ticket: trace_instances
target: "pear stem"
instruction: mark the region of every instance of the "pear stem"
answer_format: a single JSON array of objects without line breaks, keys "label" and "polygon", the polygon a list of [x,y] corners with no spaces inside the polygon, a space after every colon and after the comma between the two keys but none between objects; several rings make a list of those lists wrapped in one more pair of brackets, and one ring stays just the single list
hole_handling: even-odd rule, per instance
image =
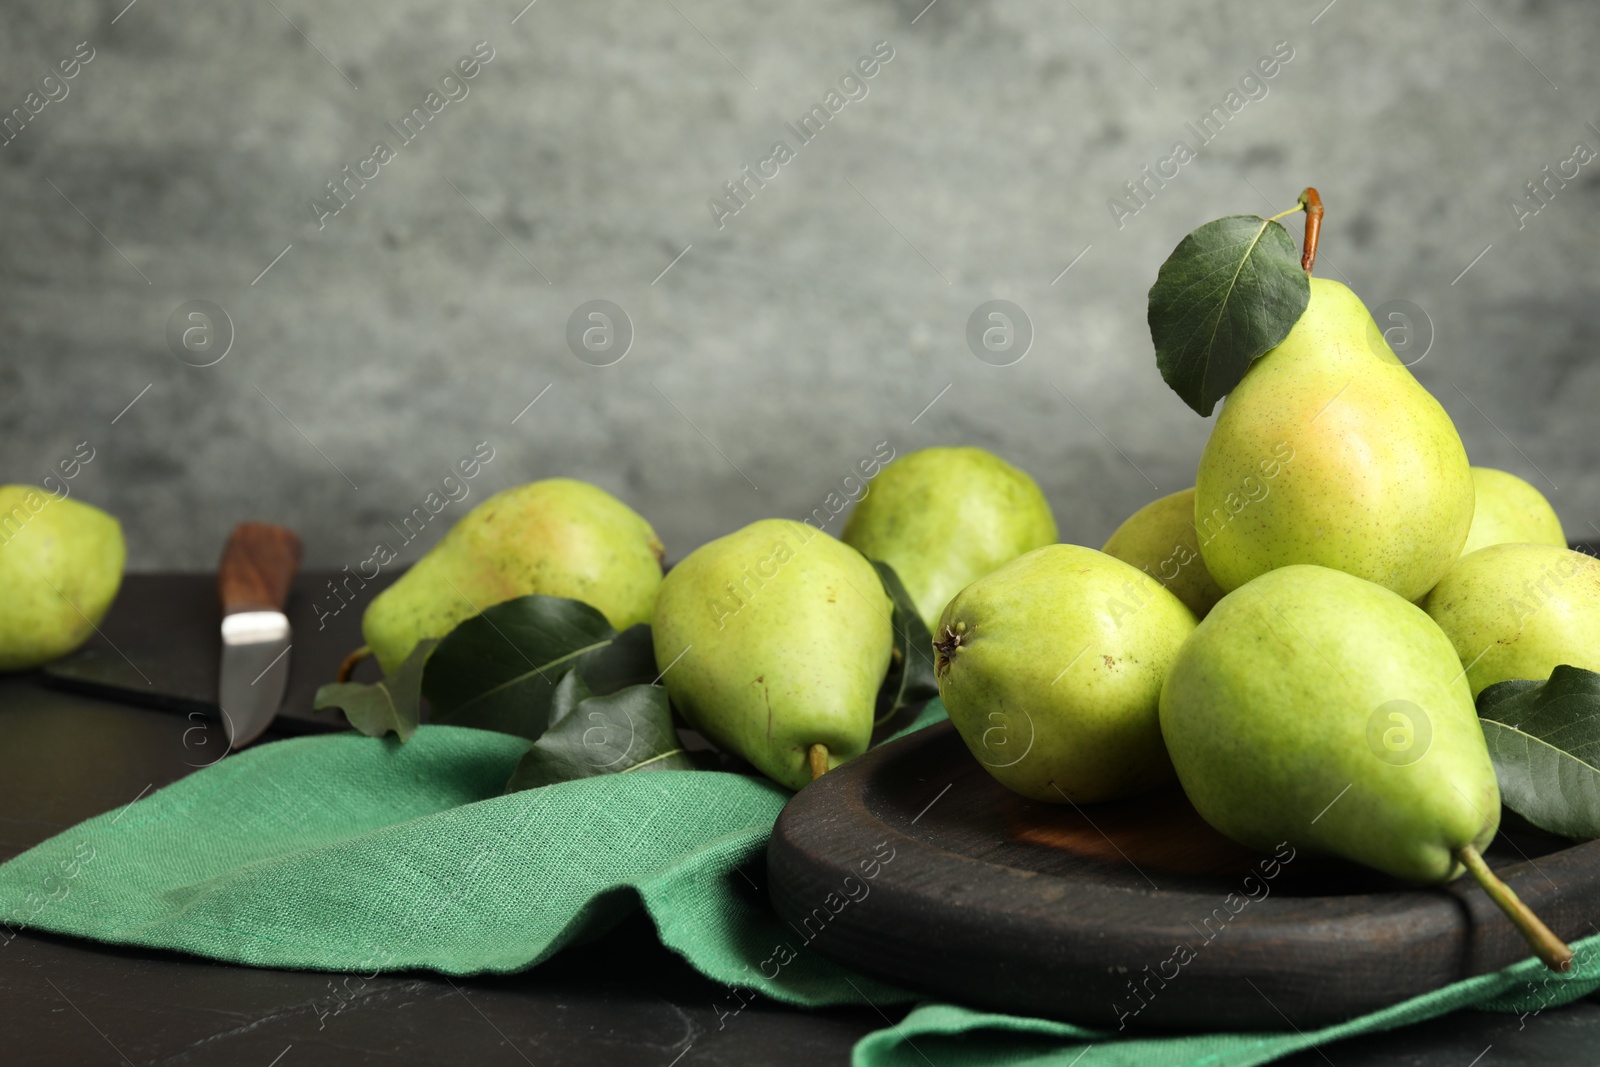
[{"label": "pear stem", "polygon": [[345,683],[349,681],[359,663],[373,655],[369,646],[362,645],[347,655],[340,664],[335,679],[337,683]]},{"label": "pear stem", "polygon": [[810,745],[808,752],[809,765],[813,782],[828,771],[829,755],[827,747],[821,743]]},{"label": "pear stem", "polygon": [[1302,267],[1307,276],[1311,274],[1314,266],[1324,211],[1323,204],[1318,190],[1313,187],[1306,187],[1300,195],[1299,205],[1304,208],[1306,215],[1303,244]]},{"label": "pear stem", "polygon": [[1456,854],[1488,895],[1517,928],[1537,956],[1551,970],[1561,972],[1571,970],[1574,954],[1513,891],[1492,872],[1475,847],[1468,845],[1458,850]]}]

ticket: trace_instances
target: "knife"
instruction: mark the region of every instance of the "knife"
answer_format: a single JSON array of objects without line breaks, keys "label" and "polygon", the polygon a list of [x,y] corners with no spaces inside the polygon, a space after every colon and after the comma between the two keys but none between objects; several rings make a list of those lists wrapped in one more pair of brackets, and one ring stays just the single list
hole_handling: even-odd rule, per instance
[{"label": "knife", "polygon": [[[216,570],[205,573],[129,572],[107,615],[80,650],[42,668],[44,682],[118,703],[176,712],[195,722],[204,717],[216,720],[211,753],[224,735],[218,705],[220,670],[219,584]],[[397,578],[396,569],[369,579],[365,589],[344,588],[349,600],[342,602],[326,587],[329,579],[348,579],[348,573],[298,571],[284,611],[296,636],[288,686],[271,727],[278,734],[323,733],[347,728],[342,713],[313,710],[319,685],[334,679],[345,653],[364,642],[361,626],[364,606]],[[366,680],[375,680],[378,674],[369,667]]]},{"label": "knife", "polygon": [[218,701],[231,749],[238,750],[263,733],[276,715],[287,689],[292,631],[284,610],[292,581],[300,563],[302,552],[301,540],[288,528],[268,523],[248,522],[237,525],[224,548],[217,582],[223,609]]}]

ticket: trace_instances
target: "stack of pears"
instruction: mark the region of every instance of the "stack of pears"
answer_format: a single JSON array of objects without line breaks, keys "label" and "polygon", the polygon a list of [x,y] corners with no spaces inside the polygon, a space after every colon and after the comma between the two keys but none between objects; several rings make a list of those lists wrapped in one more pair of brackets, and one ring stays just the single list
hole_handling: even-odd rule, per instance
[{"label": "stack of pears", "polygon": [[999,781],[1031,799],[1076,804],[1147,790],[1175,777],[1201,816],[1244,845],[1266,850],[1280,844],[1347,858],[1415,883],[1439,884],[1471,871],[1547,964],[1565,970],[1572,954],[1491,872],[1480,855],[1498,831],[1501,804],[1496,775],[1474,707],[1476,693],[1501,679],[1545,679],[1558,663],[1600,669],[1600,561],[1567,549],[1558,517],[1535,487],[1505,472],[1473,467],[1449,415],[1396,356],[1357,296],[1342,284],[1312,276],[1305,310],[1279,342],[1250,364],[1228,396],[1199,461],[1195,486],[1149,503],[1125,521],[1099,551],[1063,545],[1035,550],[964,588],[946,606],[934,634],[941,697],[970,751]]},{"label": "stack of pears", "polygon": [[866,750],[872,732],[878,692],[886,678],[894,649],[894,606],[870,560],[890,564],[923,619],[937,619],[947,600],[966,584],[1057,538],[1055,522],[1044,496],[1029,476],[993,454],[974,448],[933,448],[903,456],[875,475],[837,540],[815,525],[784,520],[763,520],[698,548],[669,572],[655,601],[653,620],[655,651],[673,706],[706,737],[793,789]]}]

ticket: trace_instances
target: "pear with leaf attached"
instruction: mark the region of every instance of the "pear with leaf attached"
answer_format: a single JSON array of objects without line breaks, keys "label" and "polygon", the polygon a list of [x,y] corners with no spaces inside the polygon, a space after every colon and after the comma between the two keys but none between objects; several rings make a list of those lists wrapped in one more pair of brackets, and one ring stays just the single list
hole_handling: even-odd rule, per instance
[{"label": "pear with leaf attached", "polygon": [[1425,595],[1459,557],[1474,516],[1474,485],[1465,449],[1447,413],[1393,353],[1359,298],[1339,282],[1311,277],[1309,304],[1283,341],[1255,362],[1232,390],[1206,444],[1197,473],[1195,522],[1206,567],[1223,589],[1231,590],[1272,569],[1295,564],[1313,564],[1340,570],[1387,587],[1410,601]]},{"label": "pear with leaf attached", "polygon": [[[1324,211],[1319,191],[1306,186],[1295,208],[1269,218],[1239,215],[1213,220],[1188,234],[1163,264],[1149,293],[1148,318],[1161,376],[1198,414],[1210,415],[1219,399],[1227,397],[1202,454],[1196,477],[1194,527],[1207,570],[1223,590],[1232,590],[1274,568],[1297,564],[1325,565],[1376,582],[1413,601],[1428,591],[1459,555],[1473,517],[1474,489],[1465,450],[1446,412],[1401,362],[1358,297],[1341,284],[1312,276]],[[1292,240],[1277,218],[1305,210],[1305,246],[1297,258]]]},{"label": "pear with leaf attached", "polygon": [[661,577],[662,544],[647,521],[607,492],[582,481],[560,478],[524,484],[493,495],[464,515],[426,555],[370,603],[363,618],[363,635],[387,675],[394,672],[420,640],[443,637],[459,623],[493,605],[520,596],[539,594],[580,600],[599,610],[617,631],[648,620]]},{"label": "pear with leaf attached", "polygon": [[829,768],[866,751],[873,725],[876,695],[887,673],[893,644],[892,603],[872,565],[854,549],[804,522],[762,520],[697,548],[671,570],[661,585],[651,621],[655,652],[670,699],[690,724],[719,746],[738,755],[781,784],[795,790]]}]

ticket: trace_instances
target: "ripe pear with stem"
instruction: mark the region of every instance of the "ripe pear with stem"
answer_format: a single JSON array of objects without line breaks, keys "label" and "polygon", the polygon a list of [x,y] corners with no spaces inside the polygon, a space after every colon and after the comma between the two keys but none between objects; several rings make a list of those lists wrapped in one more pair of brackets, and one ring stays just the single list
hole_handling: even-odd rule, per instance
[{"label": "ripe pear with stem", "polygon": [[[1384,586],[1411,601],[1425,595],[1459,557],[1473,519],[1474,485],[1464,447],[1447,413],[1396,357],[1358,296],[1339,282],[1312,277],[1308,306],[1283,341],[1254,362],[1227,398],[1206,445],[1197,472],[1195,522],[1207,568],[1223,589],[1231,590],[1272,569],[1297,563],[1335,568]],[[1308,274],[1315,255],[1316,231],[1308,208],[1305,266]],[[1302,199],[1316,204],[1320,222],[1320,201],[1309,188]]]},{"label": "ripe pear with stem", "polygon": [[1279,842],[1355,861],[1414,883],[1442,884],[1470,872],[1517,927],[1542,960],[1557,971],[1569,968],[1573,954],[1484,864],[1481,854],[1496,834],[1501,812],[1499,788],[1465,675],[1450,640],[1421,609],[1387,589],[1344,572],[1310,565],[1287,565],[1255,578],[1220,601],[1181,649],[1162,686],[1160,728],[1181,785],[1198,812],[1217,830],[1251,848],[1270,849]]},{"label": "ripe pear with stem", "polygon": [[745,758],[773,780],[794,789],[867,749],[873,725],[876,696],[888,670],[894,638],[893,605],[872,565],[856,550],[808,524],[774,519],[760,521],[699,547],[671,570],[662,583],[651,620],[655,654],[671,701],[689,723],[722,748]]}]

